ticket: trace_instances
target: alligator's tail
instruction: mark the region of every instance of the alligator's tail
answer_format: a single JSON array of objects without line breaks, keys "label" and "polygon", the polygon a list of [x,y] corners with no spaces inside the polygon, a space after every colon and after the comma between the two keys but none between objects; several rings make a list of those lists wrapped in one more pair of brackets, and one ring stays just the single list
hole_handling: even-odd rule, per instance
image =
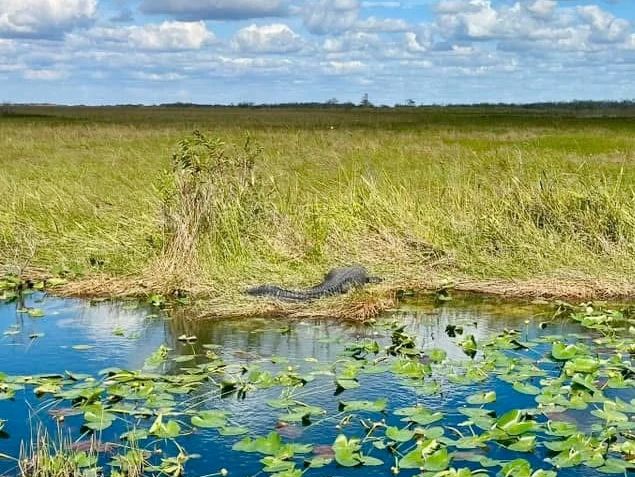
[{"label": "alligator's tail", "polygon": [[261,285],[259,286],[253,287],[246,290],[246,293],[253,296],[268,296],[283,300],[300,301],[311,300],[313,294],[305,292],[289,290],[273,285]]}]

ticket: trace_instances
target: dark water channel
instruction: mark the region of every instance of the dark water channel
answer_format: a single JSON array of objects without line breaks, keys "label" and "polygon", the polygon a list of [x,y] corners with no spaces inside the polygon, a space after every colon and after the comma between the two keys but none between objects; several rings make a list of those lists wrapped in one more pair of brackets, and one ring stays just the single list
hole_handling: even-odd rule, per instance
[{"label": "dark water channel", "polygon": [[[138,371],[161,344],[170,349],[168,359],[159,366],[162,373],[179,375],[183,368],[205,363],[211,350],[228,365],[257,366],[272,373],[292,369],[300,375],[319,369],[326,369],[342,355],[348,343],[366,338],[384,345],[390,342],[390,331],[386,328],[318,320],[293,321],[269,319],[189,321],[182,310],[173,314],[133,302],[93,302],[61,299],[38,293],[27,297],[25,303],[0,303],[0,376],[28,376],[73,373],[90,375],[100,379],[99,372],[107,367]],[[228,410],[230,424],[247,428],[249,437],[263,436],[276,429],[285,441],[309,444],[323,450],[342,432],[350,437],[363,437],[365,432],[358,417],[403,427],[400,416],[359,412],[348,422],[339,422],[344,416],[339,407],[339,401],[387,399],[389,410],[421,404],[444,413],[444,419],[432,425],[455,429],[467,417],[456,412],[467,396],[479,391],[496,390],[497,399],[487,407],[500,415],[511,408],[535,408],[534,396],[516,392],[509,383],[494,378],[468,385],[456,384],[441,373],[435,379],[441,385],[442,393],[429,396],[418,392],[393,373],[360,374],[359,387],[336,394],[333,375],[313,373],[313,380],[295,391],[294,399],[323,408],[327,413],[306,423],[295,423],[282,427],[278,424],[282,411],[271,407],[266,401],[281,397],[281,387],[250,390],[242,400],[235,393],[221,396],[215,383],[206,383],[189,393],[176,394],[179,412],[212,409]],[[529,340],[544,335],[574,336],[584,330],[574,322],[560,321],[543,330],[537,326],[551,313],[546,308],[533,305],[466,298],[443,303],[428,301],[406,304],[401,309],[381,319],[406,324],[406,331],[417,338],[417,344],[424,348],[442,348],[451,362],[469,360],[459,345],[460,338],[450,338],[446,332],[447,325],[463,326],[463,336],[471,334],[480,342],[506,329],[520,330],[522,339]],[[232,445],[245,436],[221,436],[217,430],[190,426],[190,416],[182,415],[174,418],[182,424],[183,435],[173,440],[150,438],[140,443],[148,448],[163,450],[163,457],[177,453],[175,442],[193,457],[185,465],[188,476],[206,476],[227,468],[230,476],[262,475],[261,454],[232,451]],[[0,436],[0,454],[18,457],[21,442],[30,442],[39,426],[45,426],[54,436],[58,428],[77,441],[87,440],[91,434],[82,427],[83,415],[69,416],[61,423],[54,420],[55,410],[69,408],[69,402],[53,399],[50,393],[38,397],[30,385],[9,399],[0,399],[0,419],[6,420]],[[383,460],[384,466],[340,467],[333,462],[325,467],[307,470],[307,476],[347,476],[390,475],[395,461],[388,452],[371,446],[372,455]],[[530,453],[513,452],[498,445],[476,450],[496,460],[527,459],[534,469],[554,469],[544,460],[549,451],[540,446]],[[133,420],[119,419],[99,434],[101,442],[119,442],[119,435],[133,425],[148,428],[151,419]],[[586,465],[558,470],[558,476],[587,476],[604,475]],[[571,411],[561,415],[560,419],[584,426],[587,414]],[[0,475],[17,475],[16,462],[9,459],[0,459]],[[539,356],[551,347],[545,344],[533,349],[516,351],[526,357]],[[44,316],[36,317],[20,311],[21,307],[42,309]],[[480,468],[475,462],[455,460],[450,466]],[[106,452],[100,462],[106,474],[111,473]],[[630,389],[621,389],[618,394],[627,400],[635,397]],[[184,335],[197,337],[191,344],[178,339]],[[401,475],[416,475],[419,470],[402,470]],[[177,357],[192,355],[191,361],[178,361]],[[501,467],[491,467],[488,474],[495,475]],[[303,461],[296,458],[300,470]]]}]

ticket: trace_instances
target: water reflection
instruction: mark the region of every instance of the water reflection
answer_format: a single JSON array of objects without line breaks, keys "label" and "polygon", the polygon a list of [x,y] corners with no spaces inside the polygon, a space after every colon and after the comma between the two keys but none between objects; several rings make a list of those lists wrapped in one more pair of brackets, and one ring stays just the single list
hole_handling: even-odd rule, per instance
[{"label": "water reflection", "polygon": [[[253,365],[276,372],[296,365],[300,370],[315,369],[316,363],[333,363],[349,342],[362,338],[376,339],[383,344],[390,343],[390,332],[356,323],[327,320],[290,320],[265,318],[198,321],[189,320],[187,310],[178,309],[169,314],[130,302],[108,302],[94,303],[78,300],[63,300],[39,294],[27,296],[24,303],[0,304],[0,372],[16,375],[58,373],[65,370],[96,375],[101,369],[112,366],[137,370],[158,346],[165,345],[172,350],[164,370],[175,374],[205,361],[206,345],[219,345],[216,350],[226,363]],[[415,334],[420,346],[443,348],[454,361],[467,359],[458,343],[462,338],[451,340],[445,332],[448,325],[463,327],[463,336],[473,335],[478,342],[505,329],[518,329],[529,338],[541,332],[534,324],[550,315],[548,308],[527,303],[500,303],[495,300],[476,300],[457,297],[453,302],[441,303],[427,300],[405,303],[403,308],[379,321],[396,321]],[[297,392],[295,398],[309,404],[323,407],[329,416],[337,416],[340,399],[350,400],[388,398],[392,409],[422,403],[447,413],[447,425],[455,425],[465,419],[455,411],[468,394],[485,389],[485,383],[463,388],[449,383],[446,376],[437,377],[444,385],[442,394],[432,397],[420,395],[394,375],[369,374],[360,376],[361,387],[335,396],[333,376],[321,375]],[[266,400],[280,397],[280,388],[273,388],[251,393],[239,401],[235,395],[222,398],[215,383],[207,383],[192,393],[182,396],[181,409],[223,409],[231,412],[232,425],[248,426],[252,435],[263,434],[278,426],[278,412],[267,405]],[[236,439],[223,438],[215,431],[195,429],[191,435],[183,437],[181,443],[190,452],[202,455],[189,468],[192,475],[210,474],[224,465],[238,475],[251,475],[260,471],[259,456],[231,453],[231,446]],[[6,429],[11,438],[2,441],[1,452],[17,456],[21,440],[30,440],[30,426],[23,426],[33,409],[42,407],[43,403],[29,389],[12,400],[0,401],[0,418],[10,417]],[[282,431],[290,438],[319,445],[331,445],[337,421],[327,420],[307,427],[292,426]],[[533,398],[519,395],[506,385],[497,389],[501,406],[533,406]],[[385,475],[387,468],[346,470],[346,474]],[[17,311],[24,306],[42,308],[45,317],[35,318]],[[77,431],[82,422],[82,416],[69,416],[63,425]],[[124,427],[110,428],[102,437],[116,442]],[[579,331],[574,324],[557,324],[565,327],[546,331],[554,333]],[[332,475],[333,468],[311,472],[317,477]],[[403,426],[398,417],[387,414],[388,424]],[[183,355],[196,355],[192,361],[179,362],[172,359]],[[353,423],[345,431],[356,436],[362,430]],[[50,426],[53,422],[45,411],[37,418]],[[183,335],[197,338],[189,344],[178,338]],[[0,475],[11,467],[0,462]],[[87,345],[88,349],[78,350],[75,345]],[[578,470],[575,475],[586,475]]]}]

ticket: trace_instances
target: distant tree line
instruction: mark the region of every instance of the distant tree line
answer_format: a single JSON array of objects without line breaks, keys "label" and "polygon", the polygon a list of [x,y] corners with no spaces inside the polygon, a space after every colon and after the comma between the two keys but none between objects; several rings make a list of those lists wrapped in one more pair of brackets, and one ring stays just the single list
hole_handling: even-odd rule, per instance
[{"label": "distant tree line", "polygon": [[340,102],[333,98],[323,102],[305,102],[265,103],[243,102],[233,104],[200,104],[179,102],[175,103],[164,103],[158,106],[163,107],[186,108],[224,107],[264,109],[269,108],[293,109],[316,108],[320,109],[327,108],[347,109],[354,108],[428,108],[432,107],[441,108],[508,108],[531,109],[595,110],[610,109],[635,109],[635,100],[607,101],[594,101],[590,100],[551,102],[517,103],[491,103],[487,102],[458,104],[416,104],[414,100],[408,99],[403,103],[397,103],[392,106],[386,105],[375,105],[369,101],[366,94],[360,103],[346,102]]},{"label": "distant tree line", "polygon": [[[240,108],[263,109],[349,109],[370,108],[374,109],[425,108],[443,108],[447,109],[460,108],[525,109],[566,110],[570,111],[583,110],[630,110],[635,109],[635,100],[607,101],[576,100],[572,101],[551,102],[515,103],[491,103],[487,102],[458,104],[418,104],[412,99],[408,99],[403,102],[392,105],[374,105],[365,94],[359,103],[347,102],[339,102],[335,97],[323,102],[303,102],[265,103],[243,102],[227,104],[205,104],[185,102],[163,103],[157,105],[135,104],[118,104],[107,107],[127,107],[146,108],[150,107],[175,108]],[[56,106],[55,104],[15,103],[4,102],[0,104],[0,116],[12,115],[14,107],[25,106]],[[81,108],[85,105],[74,105]]]}]

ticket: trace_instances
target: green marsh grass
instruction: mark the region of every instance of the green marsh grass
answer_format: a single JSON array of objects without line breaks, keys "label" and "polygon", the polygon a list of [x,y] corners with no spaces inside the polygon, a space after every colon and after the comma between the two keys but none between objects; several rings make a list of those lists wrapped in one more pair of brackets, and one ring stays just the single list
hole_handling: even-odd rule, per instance
[{"label": "green marsh grass", "polygon": [[[510,280],[551,284],[586,283],[599,294],[631,294],[630,278],[635,271],[635,121],[630,117],[591,117],[586,113],[489,109],[297,110],[174,108],[42,108],[18,109],[0,119],[0,197],[0,261],[8,271],[32,269],[94,282],[91,289],[125,280],[139,282],[149,291],[165,293],[179,287],[218,300],[242,304],[241,290],[250,283],[273,282],[302,286],[317,281],[330,266],[358,262],[387,278],[386,288],[425,286],[445,280],[482,283]],[[192,236],[194,261],[185,260],[183,250],[172,250],[169,262],[190,264],[177,274],[166,262],[167,237],[162,183],[179,143],[196,129],[225,143],[227,158],[239,157],[247,136],[259,149],[249,173],[257,178],[257,208],[239,198],[227,175],[221,213],[214,225],[205,227]],[[182,218],[192,211],[185,201],[179,214]]]},{"label": "green marsh grass", "polygon": [[[148,451],[140,449],[137,442],[132,440],[125,444],[101,443],[96,436],[88,436],[84,441],[75,441],[58,426],[55,437],[51,435],[44,427],[40,425],[35,432],[31,442],[22,442],[19,459],[17,459],[17,474],[21,477],[82,477],[104,475],[111,475],[115,477],[140,477],[145,474],[144,470],[150,467]],[[106,454],[111,456],[106,473],[99,465],[98,461],[100,454]]]}]

